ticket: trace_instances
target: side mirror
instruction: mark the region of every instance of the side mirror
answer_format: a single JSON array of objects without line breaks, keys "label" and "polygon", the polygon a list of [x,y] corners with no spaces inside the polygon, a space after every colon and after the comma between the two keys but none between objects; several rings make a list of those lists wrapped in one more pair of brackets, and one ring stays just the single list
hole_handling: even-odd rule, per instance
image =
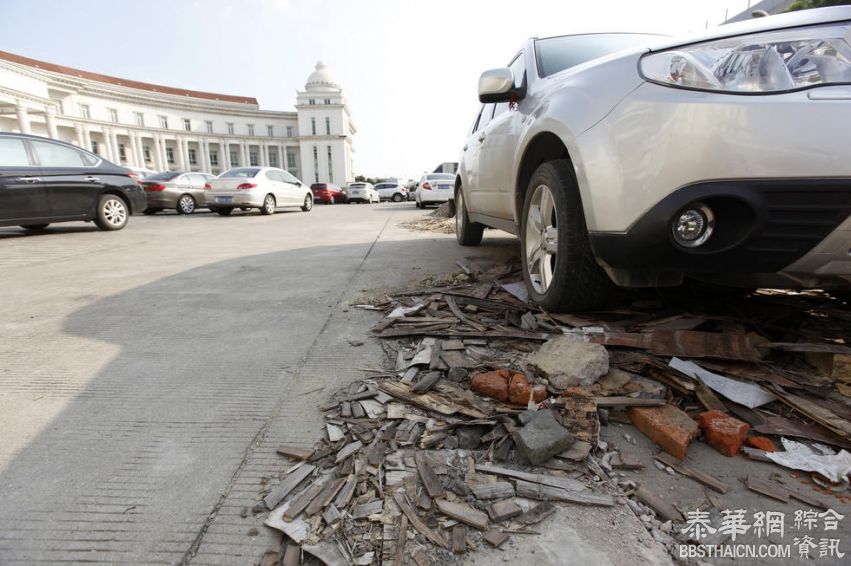
[{"label": "side mirror", "polygon": [[497,68],[486,71],[481,74],[478,87],[479,99],[481,103],[497,103],[509,101],[515,92],[515,80],[512,72],[510,68]]}]

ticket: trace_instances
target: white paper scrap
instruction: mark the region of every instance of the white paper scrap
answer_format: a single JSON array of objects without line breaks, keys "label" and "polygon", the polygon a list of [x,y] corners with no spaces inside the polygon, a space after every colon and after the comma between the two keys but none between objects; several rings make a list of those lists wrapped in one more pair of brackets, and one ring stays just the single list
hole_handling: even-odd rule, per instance
[{"label": "white paper scrap", "polygon": [[669,366],[687,375],[700,380],[713,390],[733,401],[752,409],[773,401],[777,399],[775,395],[765,390],[758,385],[733,379],[705,370],[693,362],[683,360],[675,357],[670,361]]},{"label": "white paper scrap", "polygon": [[838,454],[825,455],[815,451],[805,444],[781,437],[781,441],[785,449],[785,452],[766,452],[765,456],[780,465],[792,469],[810,472],[816,472],[827,478],[833,483],[837,483],[847,478],[851,470],[851,453],[843,449]]}]

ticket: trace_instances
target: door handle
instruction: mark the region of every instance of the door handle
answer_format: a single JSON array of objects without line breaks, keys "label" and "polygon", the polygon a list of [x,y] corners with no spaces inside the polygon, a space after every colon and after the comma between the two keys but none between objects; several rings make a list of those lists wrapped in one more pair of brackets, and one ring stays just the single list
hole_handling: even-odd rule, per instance
[{"label": "door handle", "polygon": [[19,181],[26,183],[33,183],[40,182],[43,180],[39,177],[31,176],[24,176],[26,177],[21,177],[20,176]]},{"label": "door handle", "polygon": [[101,179],[97,177],[90,175],[85,178],[86,182],[97,183],[101,182]]},{"label": "door handle", "polygon": [[480,142],[483,142],[486,138],[486,133],[483,131],[478,138],[479,143]]}]

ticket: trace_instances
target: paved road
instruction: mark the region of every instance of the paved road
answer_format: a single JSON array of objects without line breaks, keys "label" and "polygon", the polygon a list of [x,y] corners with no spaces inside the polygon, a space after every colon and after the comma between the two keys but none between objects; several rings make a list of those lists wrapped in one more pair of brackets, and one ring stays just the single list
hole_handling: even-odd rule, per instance
[{"label": "paved road", "polygon": [[[120,233],[103,233],[83,224],[58,226],[45,235],[29,236],[14,228],[0,230],[0,565],[71,563],[233,565],[255,564],[274,537],[259,517],[245,516],[265,483],[276,483],[285,463],[274,449],[283,442],[310,448],[321,433],[320,406],[332,391],[364,376],[358,367],[376,367],[384,359],[379,344],[364,337],[378,315],[348,306],[364,289],[398,286],[436,273],[456,272],[456,259],[487,256],[498,260],[516,252],[517,241],[488,233],[484,247],[462,250],[450,235],[408,232],[397,224],[424,214],[409,203],[319,207],[309,214],[294,212],[265,217],[256,214],[137,217]],[[566,552],[586,563],[652,565],[670,562],[629,511],[619,506],[612,511],[561,509],[535,543],[537,564],[561,564]],[[500,550],[484,550],[467,558],[475,564],[528,560],[529,545],[522,538]],[[366,340],[363,346],[352,347],[347,340]]]}]

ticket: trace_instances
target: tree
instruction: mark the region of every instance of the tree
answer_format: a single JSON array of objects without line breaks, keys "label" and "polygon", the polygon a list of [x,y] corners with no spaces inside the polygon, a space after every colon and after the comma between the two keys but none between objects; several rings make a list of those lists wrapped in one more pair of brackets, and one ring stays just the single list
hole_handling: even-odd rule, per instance
[{"label": "tree", "polygon": [[844,5],[851,5],[851,0],[797,0],[788,7],[787,11],[794,11],[817,8]]}]

